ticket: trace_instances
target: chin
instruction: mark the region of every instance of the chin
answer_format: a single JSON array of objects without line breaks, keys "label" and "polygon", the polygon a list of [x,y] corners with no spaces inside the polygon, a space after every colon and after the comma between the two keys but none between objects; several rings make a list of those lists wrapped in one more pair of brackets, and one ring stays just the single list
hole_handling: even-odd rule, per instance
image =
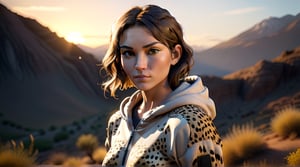
[{"label": "chin", "polygon": [[152,88],[146,85],[137,84],[135,87],[139,90],[144,91],[150,90]]}]

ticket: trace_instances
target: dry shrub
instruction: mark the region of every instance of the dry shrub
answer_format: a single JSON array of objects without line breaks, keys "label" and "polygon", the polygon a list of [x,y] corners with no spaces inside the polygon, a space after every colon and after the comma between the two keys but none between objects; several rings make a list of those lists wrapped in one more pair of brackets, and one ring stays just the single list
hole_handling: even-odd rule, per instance
[{"label": "dry shrub", "polygon": [[28,156],[28,155],[21,152],[15,152],[11,150],[5,150],[0,152],[0,167],[29,167],[34,165],[35,161],[36,160],[32,158]]},{"label": "dry shrub", "polygon": [[69,159],[68,157],[64,163],[63,162],[63,167],[81,167],[85,165],[85,163],[79,158],[73,157],[69,157]]},{"label": "dry shrub", "polygon": [[271,122],[271,127],[272,131],[283,137],[287,137],[291,135],[295,135],[300,136],[300,111],[298,108],[290,107],[277,112]]},{"label": "dry shrub", "polygon": [[251,157],[256,153],[261,152],[264,147],[264,143],[263,139],[262,134],[253,127],[253,124],[245,124],[247,125],[237,126],[233,126],[231,130],[227,136],[223,139],[223,147],[224,161],[226,166],[236,164]]},{"label": "dry shrub", "polygon": [[300,148],[298,148],[295,152],[291,152],[286,158],[287,162],[289,166],[300,166]]},{"label": "dry shrub", "polygon": [[29,167],[34,165],[36,160],[37,152],[38,151],[34,150],[34,139],[32,135],[30,135],[30,144],[28,148],[25,148],[25,147],[22,141],[18,144],[13,140],[8,144],[2,147],[1,146],[0,155],[0,167]]},{"label": "dry shrub", "polygon": [[78,148],[83,151],[85,151],[87,155],[91,158],[92,161],[93,159],[92,154],[97,147],[98,147],[99,143],[98,144],[98,139],[95,135],[91,134],[84,134],[80,136],[77,140],[76,144],[77,148]]},{"label": "dry shrub", "polygon": [[85,135],[81,135],[78,139],[76,143],[76,145],[79,149],[88,152],[86,153],[91,153],[97,148],[99,143],[98,144],[98,140],[97,137],[91,134],[83,134]]},{"label": "dry shrub", "polygon": [[65,153],[59,152],[61,153],[55,153],[50,155],[50,157],[49,157],[47,162],[50,164],[55,165],[61,165],[65,162],[68,157]]},{"label": "dry shrub", "polygon": [[228,139],[224,138],[223,141],[223,152],[224,162],[226,166],[231,165],[232,165],[237,162],[238,162],[239,158],[240,159],[237,155],[235,148],[236,147],[235,143],[231,142],[230,139]]},{"label": "dry shrub", "polygon": [[97,162],[95,163],[101,164],[106,154],[106,148],[104,147],[100,147],[98,148],[94,151],[92,157],[93,155],[93,159]]}]

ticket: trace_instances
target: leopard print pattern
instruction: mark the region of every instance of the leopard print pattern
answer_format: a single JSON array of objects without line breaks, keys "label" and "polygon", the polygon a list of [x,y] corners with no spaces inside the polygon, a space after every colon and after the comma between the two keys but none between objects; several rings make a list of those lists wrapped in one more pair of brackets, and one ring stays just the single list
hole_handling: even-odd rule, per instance
[{"label": "leopard print pattern", "polygon": [[[122,150],[125,150],[126,145],[127,141],[123,141],[121,140],[115,141],[114,146],[115,147],[111,147],[109,144],[110,138],[107,138],[105,142],[105,145],[108,151],[106,154],[107,155],[103,161],[108,166],[118,166],[119,162],[120,152],[122,152]],[[121,114],[119,112],[115,112],[110,118],[108,122],[109,123],[107,129],[107,137],[111,137],[116,134],[122,118]]]},{"label": "leopard print pattern", "polygon": [[[191,131],[190,135],[190,139],[187,147],[190,147],[196,143],[203,141],[211,141],[216,145],[220,145],[222,148],[222,143],[221,139],[213,122],[211,118],[200,107],[193,105],[185,105],[175,110],[174,113],[183,116],[188,122]],[[223,160],[222,155],[221,155],[217,153],[213,150],[209,150],[206,146],[207,145],[199,145],[199,150],[201,154],[209,154],[210,156],[211,162],[213,166],[218,166],[218,164],[223,164]],[[197,162],[193,162],[194,165]]]},{"label": "leopard print pattern", "polygon": [[[156,166],[158,167],[165,166],[168,164],[170,165],[170,162],[173,162],[173,165],[170,166],[178,166],[176,164],[176,163],[171,160],[169,156],[168,158],[167,151],[168,143],[166,138],[167,137],[165,136],[170,134],[170,130],[168,127],[164,129],[162,128],[158,130],[162,131],[164,130],[164,131],[155,142],[155,143],[145,151],[143,156],[139,157],[135,157],[138,158],[140,158],[139,159],[136,164],[132,165],[133,166],[143,167],[148,166]],[[165,123],[164,126],[166,125]]]},{"label": "leopard print pattern", "polygon": [[[218,166],[223,165],[223,157],[219,153],[212,149],[214,145],[218,145],[222,147],[221,139],[217,132],[216,128],[211,119],[200,107],[193,105],[185,105],[177,108],[168,114],[173,116],[170,117],[175,117],[186,120],[188,123],[190,128],[190,132],[189,141],[186,147],[189,148],[196,144],[199,145],[198,150],[201,153],[198,155],[209,155],[212,166]],[[158,130],[162,132],[161,134],[154,143],[154,144],[147,148],[143,148],[143,146],[136,146],[136,152],[141,152],[133,158],[134,159],[132,166],[167,166],[165,165],[177,166],[173,158],[167,156],[167,149],[169,146],[169,142],[166,136],[170,136],[170,131],[169,127],[166,127],[166,122],[160,125],[156,125]],[[111,156],[105,164],[109,166],[116,166],[120,165],[118,158],[123,155],[119,155],[119,153],[123,148],[124,142],[123,144],[121,140],[117,148],[111,148],[109,153]],[[111,135],[115,135],[119,126],[121,118],[120,114],[115,114],[110,118],[108,132]],[[197,158],[193,161],[193,165],[197,165]],[[198,143],[204,142],[202,145]]]}]

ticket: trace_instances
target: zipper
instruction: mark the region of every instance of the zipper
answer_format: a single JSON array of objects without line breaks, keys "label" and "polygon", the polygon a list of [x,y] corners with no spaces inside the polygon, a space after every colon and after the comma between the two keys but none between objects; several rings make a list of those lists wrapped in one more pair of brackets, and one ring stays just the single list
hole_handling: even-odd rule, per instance
[{"label": "zipper", "polygon": [[134,127],[132,132],[131,132],[129,140],[126,146],[126,147],[122,161],[122,162],[121,166],[124,167],[125,165],[126,159],[128,155],[128,151],[131,144],[132,140],[134,136],[134,134],[137,128],[141,123],[142,125],[144,120],[140,120],[136,126],[135,129]]},{"label": "zipper", "polygon": [[132,131],[130,135],[129,141],[128,142],[126,146],[126,147],[122,161],[122,166],[121,164],[122,167],[125,166],[126,156],[127,158],[128,150],[134,135],[134,131]]}]

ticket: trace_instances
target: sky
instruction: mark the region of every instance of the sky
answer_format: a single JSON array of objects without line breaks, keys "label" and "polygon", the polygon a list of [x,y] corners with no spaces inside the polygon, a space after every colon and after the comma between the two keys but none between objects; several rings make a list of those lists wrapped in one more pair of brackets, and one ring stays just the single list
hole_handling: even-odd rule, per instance
[{"label": "sky", "polygon": [[48,27],[51,31],[56,32],[58,36],[63,37],[74,43],[79,43],[91,47],[95,47],[109,43],[109,36],[113,25],[119,17],[133,6],[139,6],[149,4],[156,4],[168,10],[177,20],[182,26],[184,33],[184,37],[189,44],[193,46],[210,47],[227,40],[239,34],[265,19],[272,17],[281,17],[287,14],[295,15],[300,13],[300,0],[0,0],[0,3],[4,5],[9,9],[23,16],[35,19],[44,26]]}]

